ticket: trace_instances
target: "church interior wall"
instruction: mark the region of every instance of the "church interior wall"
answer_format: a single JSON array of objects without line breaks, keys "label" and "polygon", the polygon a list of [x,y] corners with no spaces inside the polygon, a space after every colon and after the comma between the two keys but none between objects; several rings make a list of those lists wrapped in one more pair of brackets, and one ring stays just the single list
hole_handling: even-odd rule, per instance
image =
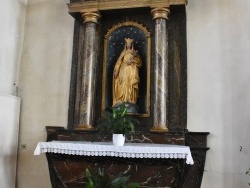
[{"label": "church interior wall", "polygon": [[[201,188],[220,187],[247,187],[249,180],[245,173],[250,165],[249,158],[250,154],[249,137],[250,107],[250,94],[249,77],[250,67],[249,63],[250,35],[248,31],[250,27],[250,2],[246,1],[239,2],[232,0],[189,0],[187,7],[187,46],[188,68],[188,122],[187,127],[190,131],[209,132],[207,159]],[[3,2],[5,6],[1,6],[0,17],[0,23],[3,24],[0,37],[1,43],[6,45],[0,49],[0,92],[11,95],[15,94],[16,88],[13,84],[18,76],[18,97],[22,99],[20,121],[17,179],[17,187],[22,188],[32,187],[43,188],[50,188],[49,172],[45,155],[35,156],[33,154],[37,142],[46,140],[45,126],[62,126],[67,127],[67,118],[73,36],[74,19],[67,13],[67,0],[38,0],[29,0],[28,2],[11,0]],[[8,16],[11,12],[12,19]],[[21,37],[24,31],[24,38]],[[5,11],[3,7],[7,7]]]}]

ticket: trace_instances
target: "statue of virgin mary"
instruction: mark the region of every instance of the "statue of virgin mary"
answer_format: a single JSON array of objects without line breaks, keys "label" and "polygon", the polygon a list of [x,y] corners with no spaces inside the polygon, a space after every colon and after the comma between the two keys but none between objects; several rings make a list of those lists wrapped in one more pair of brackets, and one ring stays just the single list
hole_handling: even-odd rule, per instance
[{"label": "statue of virgin mary", "polygon": [[137,106],[136,104],[138,96],[139,88],[139,84],[140,80],[139,75],[139,69],[142,65],[142,61],[140,56],[139,55],[135,49],[134,51],[133,42],[134,40],[129,38],[125,38],[125,44],[124,49],[121,53],[115,65],[113,75],[113,107],[118,107],[121,103],[125,102],[126,105],[128,109],[127,113],[137,113]]}]

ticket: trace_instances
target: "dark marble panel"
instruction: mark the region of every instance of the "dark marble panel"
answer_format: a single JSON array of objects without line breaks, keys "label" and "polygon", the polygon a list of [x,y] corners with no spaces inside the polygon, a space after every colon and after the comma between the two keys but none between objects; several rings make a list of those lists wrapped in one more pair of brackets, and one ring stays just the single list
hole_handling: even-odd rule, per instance
[{"label": "dark marble panel", "polygon": [[186,31],[186,6],[170,6],[170,12],[168,26],[169,53],[168,58],[169,58],[169,62],[168,93],[169,106],[168,116],[168,126],[171,131],[183,131],[187,126],[187,54]]},{"label": "dark marble panel", "polygon": [[209,149],[209,147],[207,147],[207,136],[210,134],[207,132],[187,132],[185,139],[186,144],[190,147],[193,159],[194,159],[194,165],[188,166],[186,166],[187,175],[184,182],[182,183],[182,187],[184,188],[189,187],[193,187],[197,188],[201,187],[206,158],[206,154]]},{"label": "dark marble panel", "polygon": [[187,145],[191,147],[202,147],[206,148],[207,146],[207,137],[209,134],[209,132],[189,132],[186,134],[186,138],[185,141],[186,145]]},{"label": "dark marble panel", "polygon": [[[84,45],[85,27],[82,22],[83,21],[78,21],[81,23],[79,29],[79,35],[78,48],[78,52],[77,57],[78,55],[78,60],[76,66],[76,77],[75,75],[76,81],[76,86],[75,90],[76,94],[75,93],[74,110],[74,116],[73,114],[74,119],[73,121],[72,128],[73,128],[80,123],[80,102],[81,94],[82,76],[83,67]],[[70,108],[69,109],[70,111]]]},{"label": "dark marble panel", "polygon": [[[83,131],[67,130],[61,127],[56,128],[54,127],[47,127],[48,139],[47,141],[57,140],[64,141],[97,141],[99,142],[104,141],[102,142],[111,141],[112,139],[112,135],[107,133],[101,133],[97,131]],[[136,134],[132,137],[134,138],[126,138],[126,142],[141,143],[147,143],[166,144],[170,144],[185,145],[185,134],[183,133],[173,133],[175,132],[169,133],[171,132],[165,133],[156,133],[152,132],[136,131]]]},{"label": "dark marble panel", "polygon": [[112,176],[116,175],[120,173],[125,173],[130,175],[130,181],[140,183],[140,187],[174,187],[178,188],[178,185],[182,178],[183,178],[181,172],[185,165],[185,160],[181,159],[137,159],[114,157],[90,157],[84,156],[64,155],[60,154],[46,153],[47,157],[50,162],[50,169],[57,173],[53,176],[52,183],[52,187],[71,187],[83,185],[83,188],[86,183],[85,170],[87,168],[91,170],[99,168],[104,169],[106,173]]},{"label": "dark marble panel", "polygon": [[206,153],[209,148],[193,148],[192,146],[191,150],[192,156],[194,160],[194,165],[186,165],[186,169],[183,171],[186,171],[186,177],[184,181],[182,183],[182,188],[188,188],[186,187],[195,188],[200,188],[201,186],[203,175],[205,164],[206,157]]},{"label": "dark marble panel", "polygon": [[79,78],[78,73],[80,69],[81,71],[81,58],[79,54],[80,54],[82,48],[81,47],[81,41],[83,41],[81,31],[81,27],[83,27],[83,25],[81,21],[75,20],[74,29],[73,47],[72,58],[71,73],[70,92],[69,102],[68,119],[68,128],[73,130],[75,121],[79,122],[79,118],[75,115],[78,114],[79,116],[79,110],[77,110],[79,105],[75,106],[76,103],[79,104],[79,92],[77,92],[77,88],[80,88],[78,82]]}]

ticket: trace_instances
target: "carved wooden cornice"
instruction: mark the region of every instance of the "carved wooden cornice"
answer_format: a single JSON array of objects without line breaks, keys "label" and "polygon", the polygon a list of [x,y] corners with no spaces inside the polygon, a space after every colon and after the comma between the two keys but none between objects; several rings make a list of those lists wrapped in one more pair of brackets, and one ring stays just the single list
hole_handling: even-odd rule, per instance
[{"label": "carved wooden cornice", "polygon": [[69,3],[68,5],[69,13],[74,13],[81,12],[82,9],[92,9],[94,8],[100,10],[123,9],[130,8],[150,7],[152,8],[161,7],[165,7],[171,5],[186,5],[188,1],[189,0],[102,0],[84,1],[80,0],[78,1],[73,3]]}]

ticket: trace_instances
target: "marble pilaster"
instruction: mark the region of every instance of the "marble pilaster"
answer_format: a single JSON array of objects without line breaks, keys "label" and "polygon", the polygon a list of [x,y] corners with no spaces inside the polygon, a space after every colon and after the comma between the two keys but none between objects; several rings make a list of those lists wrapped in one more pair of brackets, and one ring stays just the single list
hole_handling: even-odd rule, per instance
[{"label": "marble pilaster", "polygon": [[83,20],[85,24],[84,40],[83,49],[83,59],[82,82],[81,86],[80,107],[80,114],[79,125],[75,128],[78,129],[85,130],[89,130],[93,129],[93,123],[94,115],[93,106],[95,106],[95,101],[96,79],[97,56],[97,52],[98,54],[96,32],[99,15],[97,11],[83,11],[82,14]]},{"label": "marble pilaster", "polygon": [[155,58],[154,67],[155,65],[154,74],[154,113],[153,126],[150,131],[157,132],[167,132],[168,130],[167,118],[168,108],[168,42],[167,23],[169,11],[169,8],[154,8],[151,12],[153,16],[153,20],[155,21]]}]

